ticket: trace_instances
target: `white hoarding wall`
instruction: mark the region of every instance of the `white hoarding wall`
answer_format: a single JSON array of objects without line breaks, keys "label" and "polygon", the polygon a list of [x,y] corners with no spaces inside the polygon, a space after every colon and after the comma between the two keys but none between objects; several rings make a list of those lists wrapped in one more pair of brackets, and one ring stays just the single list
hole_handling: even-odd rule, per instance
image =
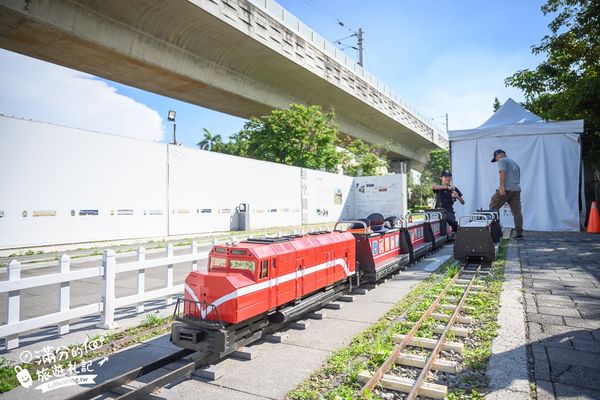
[{"label": "white hoarding wall", "polygon": [[354,218],[365,218],[372,213],[382,213],[385,217],[396,216],[403,216],[407,211],[407,183],[405,174],[395,174],[391,175],[367,177],[358,177],[354,179],[353,189],[354,193]]},{"label": "white hoarding wall", "polygon": [[0,118],[0,247],[9,247],[136,237],[166,236],[166,147],[157,144],[40,123],[4,117]]},{"label": "white hoarding wall", "polygon": [[249,204],[250,220],[250,228],[255,229],[278,226],[301,225],[300,168],[216,153],[173,146],[169,146],[169,201],[171,210],[169,229],[171,235],[187,234],[199,232],[226,231],[236,227],[235,215],[236,207],[243,203]]},{"label": "white hoarding wall", "polygon": [[301,175],[302,177],[302,222],[305,224],[314,224],[330,222],[334,222],[353,215],[354,211],[354,198],[352,190],[353,178],[348,176],[333,174],[325,172],[305,169],[302,169]]},{"label": "white hoarding wall", "polygon": [[149,142],[12,118],[0,115],[0,248],[22,247],[39,245],[165,236],[230,230],[238,227],[236,208],[242,203],[249,204],[249,228],[254,229],[324,223],[365,217],[372,212],[379,212],[387,216],[404,214],[406,210],[406,175],[355,178],[216,153]]}]

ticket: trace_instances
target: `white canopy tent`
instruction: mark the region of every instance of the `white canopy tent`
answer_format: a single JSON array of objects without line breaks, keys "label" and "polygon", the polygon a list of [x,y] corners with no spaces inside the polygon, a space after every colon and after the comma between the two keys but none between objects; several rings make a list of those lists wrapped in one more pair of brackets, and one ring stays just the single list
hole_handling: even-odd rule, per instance
[{"label": "white canopy tent", "polygon": [[[579,136],[583,131],[583,120],[548,122],[527,110],[513,100],[509,99],[482,125],[476,129],[449,131],[454,184],[462,191],[466,204],[457,210],[457,218],[470,213],[480,208],[488,209],[490,199],[498,186],[498,165],[490,162],[495,149],[503,149],[508,157],[516,161],[521,167],[521,197],[525,230],[546,231],[579,231],[580,225],[579,200],[580,182],[584,182]],[[501,210],[501,222],[504,227],[515,227],[508,205]]]}]

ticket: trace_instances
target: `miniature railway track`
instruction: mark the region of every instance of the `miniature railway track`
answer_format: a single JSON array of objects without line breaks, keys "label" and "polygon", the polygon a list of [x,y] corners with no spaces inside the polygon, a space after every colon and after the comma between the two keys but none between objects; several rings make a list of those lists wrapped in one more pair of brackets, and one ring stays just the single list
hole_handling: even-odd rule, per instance
[{"label": "miniature railway track", "polygon": [[[358,378],[365,383],[361,392],[363,396],[370,390],[380,387],[390,390],[408,393],[404,400],[412,400],[420,396],[443,399],[447,393],[447,386],[426,383],[425,381],[431,369],[435,369],[445,372],[455,373],[456,363],[437,359],[442,350],[453,350],[457,352],[462,352],[462,344],[447,342],[446,338],[449,332],[453,331],[456,336],[468,336],[468,330],[453,327],[455,323],[468,323],[473,321],[469,318],[458,315],[464,308],[468,295],[475,289],[481,289],[474,283],[482,273],[488,273],[489,265],[481,263],[477,264],[471,264],[465,263],[448,283],[425,312],[406,335],[398,335],[393,339],[398,344],[380,367],[373,373],[365,370],[360,373]],[[432,339],[415,337],[425,320],[431,317],[439,321],[444,321],[445,325],[437,327],[433,332],[439,335],[438,339]],[[387,374],[395,364],[421,368],[419,375],[416,379],[410,379]],[[454,287],[464,288],[464,292],[456,304],[441,304],[449,290]],[[402,352],[410,346],[422,349],[432,349],[427,357],[417,356]],[[440,313],[434,313],[438,307],[454,311],[450,316]]]},{"label": "miniature railway track", "polygon": [[[70,400],[106,399],[125,400],[139,399],[152,393],[178,380],[190,378],[193,372],[203,366],[209,365],[217,362],[233,352],[221,353],[216,353],[208,351],[194,351],[186,349],[181,349],[169,355],[144,365],[128,371],[121,375],[111,379],[68,398]],[[240,347],[255,341],[260,337],[257,335],[253,335],[240,342]]]},{"label": "miniature railway track", "polygon": [[111,398],[122,400],[136,399],[149,394],[158,389],[180,378],[188,377],[201,364],[205,363],[206,354],[184,349],[129,371],[121,375],[106,381],[69,398],[69,400],[85,400],[99,397],[104,399]]}]

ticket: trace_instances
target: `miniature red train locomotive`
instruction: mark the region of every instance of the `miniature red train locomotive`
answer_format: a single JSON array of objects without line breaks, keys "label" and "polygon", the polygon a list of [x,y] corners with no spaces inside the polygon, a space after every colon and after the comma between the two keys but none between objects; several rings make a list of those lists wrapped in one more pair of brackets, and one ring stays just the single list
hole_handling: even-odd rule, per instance
[{"label": "miniature red train locomotive", "polygon": [[[171,341],[178,346],[194,350],[206,351],[225,355],[286,323],[339,297],[364,281],[374,282],[416,261],[430,251],[440,246],[449,238],[444,213],[433,210],[424,214],[424,220],[411,222],[407,218],[391,217],[386,219],[380,214],[373,214],[363,220],[338,223],[333,231],[312,232],[308,234],[250,239],[241,242],[214,246],[210,251],[207,272],[192,271],[185,280],[183,298],[177,299]],[[349,229],[336,229],[345,223]]]}]

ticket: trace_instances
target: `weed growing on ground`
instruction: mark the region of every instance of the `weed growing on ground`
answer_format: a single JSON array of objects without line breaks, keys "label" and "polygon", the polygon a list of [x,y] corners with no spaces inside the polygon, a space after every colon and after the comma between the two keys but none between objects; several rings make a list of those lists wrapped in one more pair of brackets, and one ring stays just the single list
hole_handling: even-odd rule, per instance
[{"label": "weed growing on ground", "polygon": [[140,326],[145,328],[148,327],[153,327],[161,325],[165,323],[170,317],[162,317],[155,314],[149,314],[147,315],[146,316],[145,321],[140,324]]}]

